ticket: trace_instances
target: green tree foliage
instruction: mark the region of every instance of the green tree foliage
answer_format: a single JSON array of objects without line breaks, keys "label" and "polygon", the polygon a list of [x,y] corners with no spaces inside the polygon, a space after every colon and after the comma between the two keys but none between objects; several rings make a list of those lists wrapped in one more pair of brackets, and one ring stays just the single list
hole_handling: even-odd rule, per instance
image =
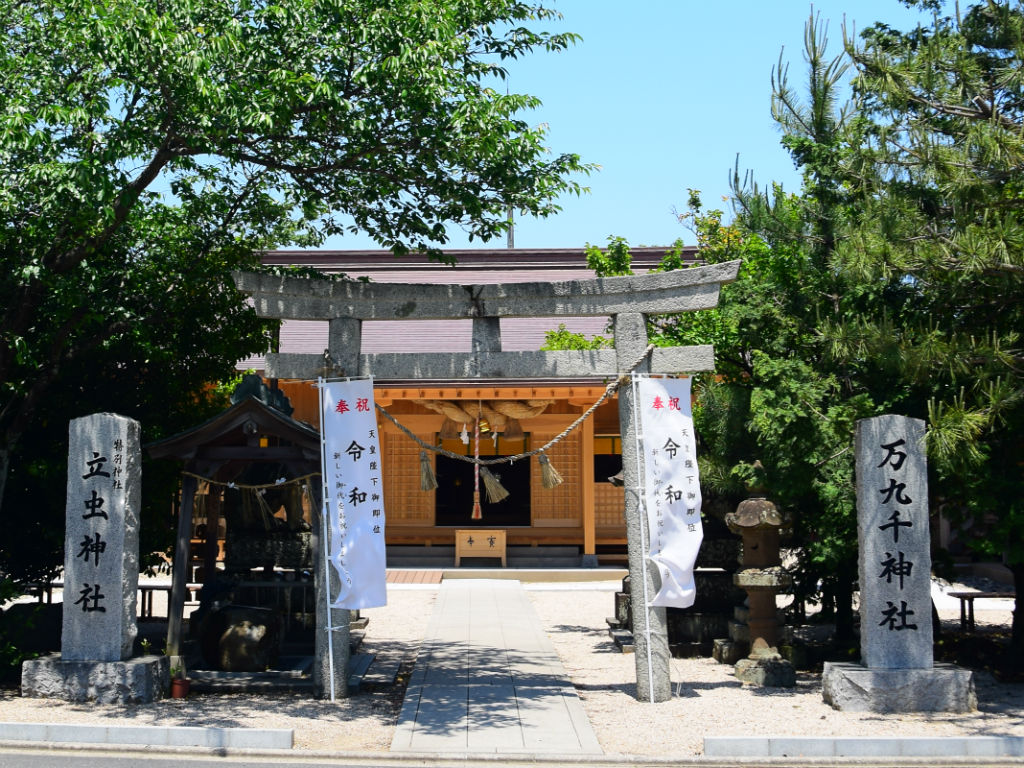
[{"label": "green tree foliage", "polygon": [[585,334],[569,331],[563,323],[555,330],[550,330],[545,333],[545,341],[541,348],[543,350],[590,350],[608,348],[613,346],[611,339],[598,335],[588,339]]},{"label": "green tree foliage", "polygon": [[699,193],[692,191],[681,220],[694,231],[706,264],[741,259],[738,281],[723,289],[717,309],[649,319],[651,340],[661,345],[715,344],[716,372],[697,377],[695,421],[697,427],[702,485],[726,508],[735,508],[749,482],[765,486],[771,498],[791,516],[798,561],[796,590],[802,599],[823,599],[835,620],[842,641],[853,641],[852,597],[857,573],[856,502],[854,484],[853,430],[857,419],[881,412],[890,382],[879,376],[879,365],[862,360],[836,357],[822,327],[857,315],[878,298],[876,294],[839,283],[837,275],[821,267],[820,239],[814,237],[814,206],[777,188],[771,199],[754,191],[742,192],[739,220],[726,225],[723,211],[703,208]]},{"label": "green tree foliage", "polygon": [[[895,376],[894,352],[870,355],[863,344],[853,343],[846,328],[899,311],[911,295],[895,278],[861,283],[835,268],[832,261],[849,217],[842,161],[851,109],[838,106],[837,94],[845,71],[842,58],[827,59],[825,32],[813,16],[806,27],[807,96],[792,88],[782,61],[773,76],[773,113],[783,133],[783,141],[803,173],[802,193],[793,196],[776,187],[767,194],[734,178],[736,222],[725,224],[723,210],[704,209],[699,193],[692,191],[680,220],[696,235],[701,259],[710,264],[740,258],[739,280],[724,289],[716,310],[652,319],[650,333],[658,344],[715,344],[716,372],[699,378],[695,417],[702,444],[702,483],[730,505],[740,500],[749,481],[763,483],[772,499],[791,515],[799,559],[797,590],[802,598],[822,598],[835,617],[840,640],[853,641],[852,599],[858,573],[853,438],[856,420],[894,408],[909,409],[913,395]],[[765,469],[762,477],[754,465],[758,460]]]},{"label": "green tree foliage", "polygon": [[[855,92],[862,105],[863,122],[850,147],[848,180],[859,206],[839,265],[864,280],[896,279],[914,293],[896,324],[864,324],[863,335],[872,349],[897,344],[901,353],[901,374],[928,394],[929,455],[938,473],[938,490],[945,514],[973,523],[974,547],[990,555],[1003,556],[1014,572],[1018,594],[1024,586],[1024,440],[1024,356],[1021,335],[1024,324],[1024,4],[1016,0],[976,2],[954,16],[939,16],[930,2],[910,2],[934,11],[929,21],[905,33],[880,24],[865,30],[858,45],[848,45],[856,69]],[[1024,615],[1016,610],[1012,643],[1018,652],[1024,651]]]},{"label": "green tree foliage", "polygon": [[[813,14],[805,27],[804,52],[806,79],[803,88],[793,88],[782,56],[772,76],[772,113],[782,134],[782,142],[803,174],[800,195],[787,195],[778,187],[767,194],[733,176],[739,229],[759,240],[763,247],[748,250],[747,281],[729,297],[724,313],[735,335],[725,343],[726,355],[741,356],[748,368],[709,385],[709,389],[748,390],[750,397],[733,394],[730,399],[749,407],[750,443],[766,469],[766,488],[792,515],[799,563],[797,589],[801,597],[815,597],[820,588],[826,607],[834,609],[838,640],[849,642],[853,637],[852,596],[857,574],[856,499],[854,489],[853,431],[857,419],[877,414],[907,395],[884,371],[892,365],[888,355],[868,356],[856,344],[846,347],[835,344],[836,332],[861,318],[878,316],[899,306],[904,297],[893,283],[860,284],[831,265],[848,216],[849,203],[842,174],[843,145],[854,109],[838,97],[848,65],[842,56],[829,58],[827,30]],[[749,476],[749,458],[733,471]]]},{"label": "green tree foliage", "polygon": [[[590,170],[574,155],[547,155],[543,129],[531,127],[519,116],[538,102],[498,86],[508,61],[538,49],[565,49],[575,36],[533,30],[555,13],[533,3],[514,0],[394,0],[301,0],[280,4],[259,0],[142,2],[138,0],[0,0],[0,482],[5,517],[30,518],[40,510],[32,486],[55,487],[67,418],[106,407],[141,419],[148,440],[201,417],[200,384],[229,376],[235,360],[267,347],[268,327],[245,309],[229,278],[231,269],[255,267],[259,249],[319,243],[325,236],[361,230],[397,253],[420,248],[438,256],[452,225],[485,239],[505,231],[509,206],[541,217],[557,210],[557,196],[582,189],[571,176]],[[11,489],[18,485],[16,510],[3,486],[15,457]]]},{"label": "green tree foliage", "polygon": [[[838,98],[847,67],[842,57],[828,58],[826,30],[813,14],[805,28],[806,86],[794,89],[782,57],[772,76],[772,112],[786,145],[802,175],[801,194],[792,195],[775,186],[769,193],[733,177],[736,222],[725,226],[722,211],[702,209],[699,196],[691,192],[688,209],[681,217],[697,234],[702,256],[710,262],[739,258],[743,260],[739,280],[724,291],[718,310],[679,318],[664,329],[678,344],[712,340],[716,347],[717,375],[703,378],[699,391],[698,425],[706,438],[707,460],[704,475],[716,490],[739,496],[740,484],[761,479],[772,499],[791,515],[798,560],[796,590],[801,599],[821,599],[835,619],[839,641],[853,642],[852,598],[858,572],[853,442],[855,420],[880,413],[908,395],[885,371],[893,366],[890,355],[868,356],[862,346],[836,344],[840,330],[865,317],[881,317],[900,306],[906,295],[893,280],[866,285],[850,279],[831,264],[849,214],[843,169],[843,143],[854,110]],[[754,461],[764,465],[764,478],[755,477]]]}]

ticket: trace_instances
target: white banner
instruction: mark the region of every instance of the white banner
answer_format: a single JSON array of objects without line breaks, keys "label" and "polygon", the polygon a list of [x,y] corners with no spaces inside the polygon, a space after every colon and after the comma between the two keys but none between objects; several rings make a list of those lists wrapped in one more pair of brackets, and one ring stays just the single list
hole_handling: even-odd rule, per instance
[{"label": "white banner", "polygon": [[703,535],[701,520],[701,498],[691,406],[691,379],[649,378],[638,379],[636,394],[642,440],[644,473],[643,484],[650,543],[649,560],[660,570],[661,586],[649,605],[685,608],[693,605],[696,595],[693,570]]},{"label": "white banner", "polygon": [[336,608],[359,609],[386,605],[386,579],[385,522],[380,451],[371,379],[321,384],[322,464],[324,484],[324,515],[330,526],[329,561],[340,577],[341,587],[332,604]]}]

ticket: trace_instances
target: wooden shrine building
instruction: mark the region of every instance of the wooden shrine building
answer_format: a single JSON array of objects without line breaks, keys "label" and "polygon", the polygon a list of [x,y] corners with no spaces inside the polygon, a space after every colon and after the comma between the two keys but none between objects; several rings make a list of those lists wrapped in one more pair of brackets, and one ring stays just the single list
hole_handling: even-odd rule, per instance
[{"label": "wooden shrine building", "polygon": [[[316,561],[318,545],[316,521],[320,494],[320,440],[317,431],[287,414],[288,405],[277,392],[249,384],[255,395],[236,390],[234,405],[208,421],[146,446],[151,458],[177,460],[183,463],[183,479],[168,614],[167,655],[180,659],[183,645],[183,613],[190,582],[209,583],[218,576],[217,561],[223,560],[228,573],[251,575],[254,568],[290,567],[294,572],[309,571]],[[264,498],[268,489],[274,492],[275,503],[244,504],[251,499]],[[283,510],[280,519],[274,517],[271,508]],[[251,515],[241,515],[243,506],[252,511]],[[310,590],[311,614],[315,611]],[[228,493],[242,496],[235,500]]]}]

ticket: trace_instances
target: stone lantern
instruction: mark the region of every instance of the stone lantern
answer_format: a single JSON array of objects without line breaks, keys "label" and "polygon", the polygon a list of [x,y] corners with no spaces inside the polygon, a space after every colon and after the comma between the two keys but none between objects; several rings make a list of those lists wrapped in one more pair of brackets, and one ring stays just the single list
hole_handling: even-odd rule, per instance
[{"label": "stone lantern", "polygon": [[[795,674],[792,664],[781,657],[777,649],[779,633],[776,604],[776,591],[789,587],[792,580],[781,568],[780,549],[780,529],[785,522],[784,516],[771,501],[764,497],[764,488],[752,487],[748,498],[740,503],[735,511],[726,515],[726,522],[731,531],[741,536],[743,545],[742,569],[734,574],[734,584],[747,592],[749,609],[747,622],[750,641],[750,655],[735,664],[735,676],[743,682],[765,686],[788,687],[795,685]],[[763,470],[758,461],[754,469]]]}]

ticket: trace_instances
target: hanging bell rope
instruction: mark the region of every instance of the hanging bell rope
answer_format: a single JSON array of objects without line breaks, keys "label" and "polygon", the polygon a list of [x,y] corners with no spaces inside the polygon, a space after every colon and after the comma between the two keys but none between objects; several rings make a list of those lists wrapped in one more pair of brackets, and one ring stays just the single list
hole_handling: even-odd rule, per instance
[{"label": "hanging bell rope", "polygon": [[432,467],[429,455],[426,451],[420,451],[420,488],[424,491],[431,491],[438,488],[438,483]]},{"label": "hanging bell rope", "polygon": [[474,459],[476,460],[474,464],[474,482],[473,505],[471,519],[477,520],[482,518],[482,508],[481,508],[479,487],[480,479],[479,448],[480,424],[478,417],[473,424],[475,424],[474,435]]}]

